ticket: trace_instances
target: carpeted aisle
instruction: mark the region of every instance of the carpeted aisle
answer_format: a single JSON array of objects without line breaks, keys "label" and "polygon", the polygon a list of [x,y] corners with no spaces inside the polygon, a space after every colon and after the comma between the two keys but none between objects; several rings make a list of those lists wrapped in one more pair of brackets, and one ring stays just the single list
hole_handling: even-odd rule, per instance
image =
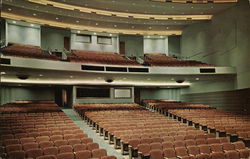
[{"label": "carpeted aisle", "polygon": [[110,145],[101,137],[90,127],[84,122],[74,110],[70,109],[62,109],[76,124],[77,125],[87,134],[88,134],[89,137],[93,138],[93,141],[99,144],[100,148],[105,148],[107,151],[108,155],[113,155],[117,157],[117,159],[125,159],[126,157],[125,158]]}]

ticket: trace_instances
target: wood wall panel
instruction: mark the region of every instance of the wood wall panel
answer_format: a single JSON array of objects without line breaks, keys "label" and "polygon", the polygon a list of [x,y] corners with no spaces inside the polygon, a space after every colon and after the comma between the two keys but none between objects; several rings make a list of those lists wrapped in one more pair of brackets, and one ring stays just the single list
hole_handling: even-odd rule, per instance
[{"label": "wood wall panel", "polygon": [[217,108],[218,109],[225,109],[234,111],[237,110],[244,110],[249,112],[250,114],[250,89],[240,89],[242,90],[227,91],[213,92],[203,93],[183,94],[181,96],[181,101],[189,102],[194,103],[207,104]]}]

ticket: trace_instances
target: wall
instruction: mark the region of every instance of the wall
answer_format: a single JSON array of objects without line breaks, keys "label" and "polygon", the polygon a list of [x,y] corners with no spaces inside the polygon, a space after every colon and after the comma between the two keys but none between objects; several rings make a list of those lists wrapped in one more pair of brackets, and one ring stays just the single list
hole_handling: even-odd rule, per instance
[{"label": "wall", "polygon": [[41,46],[41,39],[40,26],[32,27],[31,28],[28,24],[24,24],[27,26],[22,25],[18,25],[11,23],[9,22],[11,21],[7,21],[6,30],[7,30],[6,35],[6,41],[7,43],[11,42],[14,43],[27,44],[37,46]]},{"label": "wall", "polygon": [[[133,103],[134,101],[134,87],[110,87],[110,98],[93,98],[77,99],[76,96],[76,89],[79,87],[75,86],[73,88],[73,103]],[[114,89],[116,88],[131,88],[131,98],[118,99],[114,97]]]},{"label": "wall", "polygon": [[41,48],[45,50],[56,51],[62,52],[64,49],[64,37],[70,37],[71,35],[70,30],[56,28],[48,27],[41,27]]},{"label": "wall", "polygon": [[167,55],[168,55],[168,37],[162,38],[148,38],[147,36],[145,37],[144,38],[143,44],[144,48],[144,53],[163,53]]},{"label": "wall", "polygon": [[181,50],[182,56],[187,56],[193,59],[213,64],[217,66],[229,66],[236,67],[237,73],[237,80],[236,89],[249,88],[250,86],[250,64],[249,60],[250,54],[250,11],[249,13],[250,7],[248,0],[242,0],[234,7],[228,9],[214,16],[212,20],[207,22],[200,23],[194,24],[186,28],[183,33],[182,37],[181,46]]},{"label": "wall", "polygon": [[118,37],[112,37],[112,45],[102,44],[98,44],[97,41],[97,36],[95,35],[91,35],[91,43],[87,43],[79,42],[76,41],[76,35],[75,33],[71,33],[71,49],[80,50],[86,50],[95,51],[110,52],[114,52],[118,53],[119,51]]},{"label": "wall", "polygon": [[181,44],[181,36],[169,36],[168,39],[168,53],[170,56],[174,55],[178,57],[180,56],[181,50],[180,46]]},{"label": "wall", "polygon": [[128,56],[143,56],[143,36],[127,35],[120,35],[119,37],[119,41],[121,41],[125,42],[125,55]]},{"label": "wall", "polygon": [[150,99],[162,99],[175,100],[179,101],[180,99],[180,93],[181,93],[180,89],[172,89],[156,88],[144,88],[140,90],[140,92],[141,100]]},{"label": "wall", "polygon": [[219,109],[236,110],[241,110],[248,111],[250,114],[250,89],[240,89],[242,90],[226,91],[211,92],[205,93],[198,93],[186,94],[181,96],[181,100],[184,101],[194,103],[208,104],[209,105],[215,107]]},{"label": "wall", "polygon": [[11,102],[18,100],[54,100],[54,90],[53,88],[39,87],[22,87],[6,86],[2,86],[1,84],[0,91],[0,104],[3,104]]}]

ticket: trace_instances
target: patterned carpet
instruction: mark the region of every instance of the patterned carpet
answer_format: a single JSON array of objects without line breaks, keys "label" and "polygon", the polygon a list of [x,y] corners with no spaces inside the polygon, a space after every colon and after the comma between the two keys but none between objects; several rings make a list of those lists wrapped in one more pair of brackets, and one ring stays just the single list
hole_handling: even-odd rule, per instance
[{"label": "patterned carpet", "polygon": [[74,110],[70,109],[62,109],[75,123],[77,125],[86,133],[87,133],[89,137],[93,138],[93,141],[99,144],[100,148],[105,148],[107,151],[108,155],[113,155],[117,157],[117,159],[125,159],[129,157],[127,156],[124,157],[123,155],[113,148],[113,146],[107,143],[108,142],[104,140],[103,137],[99,136],[95,131],[84,122]]}]

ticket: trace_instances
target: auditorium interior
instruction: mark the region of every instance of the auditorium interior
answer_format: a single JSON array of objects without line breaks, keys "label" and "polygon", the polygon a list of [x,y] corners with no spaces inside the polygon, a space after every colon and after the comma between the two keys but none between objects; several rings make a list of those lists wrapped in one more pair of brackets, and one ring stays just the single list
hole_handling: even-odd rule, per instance
[{"label": "auditorium interior", "polygon": [[0,159],[250,159],[250,0],[244,0],[1,0],[0,43]]}]

